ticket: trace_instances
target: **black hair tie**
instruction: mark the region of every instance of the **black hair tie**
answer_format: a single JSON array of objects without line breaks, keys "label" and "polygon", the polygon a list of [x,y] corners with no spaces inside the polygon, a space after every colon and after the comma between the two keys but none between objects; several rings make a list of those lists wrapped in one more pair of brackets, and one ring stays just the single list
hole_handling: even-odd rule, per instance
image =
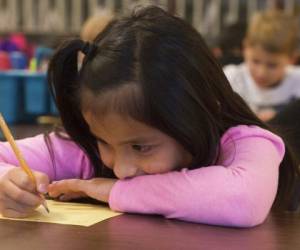
[{"label": "black hair tie", "polygon": [[98,47],[94,44],[87,42],[83,42],[83,43],[80,49],[83,53],[87,56],[91,55],[97,48]]}]

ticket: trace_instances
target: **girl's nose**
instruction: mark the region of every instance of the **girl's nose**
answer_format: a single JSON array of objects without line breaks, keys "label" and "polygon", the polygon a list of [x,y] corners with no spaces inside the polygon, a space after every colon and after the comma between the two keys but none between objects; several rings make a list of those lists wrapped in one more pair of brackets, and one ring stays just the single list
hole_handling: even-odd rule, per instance
[{"label": "girl's nose", "polygon": [[100,149],[100,153],[101,159],[105,166],[106,166],[112,169],[114,165],[114,163],[115,153],[111,150],[106,149],[102,149],[101,151]]},{"label": "girl's nose", "polygon": [[118,179],[123,179],[133,177],[137,175],[138,171],[138,169],[133,162],[117,161],[115,161],[113,168],[114,173]]}]

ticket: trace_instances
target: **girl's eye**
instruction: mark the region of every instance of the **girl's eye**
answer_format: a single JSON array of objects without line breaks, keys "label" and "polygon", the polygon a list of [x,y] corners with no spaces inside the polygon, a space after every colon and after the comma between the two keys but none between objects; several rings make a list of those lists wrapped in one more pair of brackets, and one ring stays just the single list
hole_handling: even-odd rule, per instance
[{"label": "girl's eye", "polygon": [[149,145],[142,145],[134,144],[136,145],[132,145],[132,149],[139,152],[144,153],[149,152],[153,147]]},{"label": "girl's eye", "polygon": [[101,140],[97,139],[99,140],[97,140],[98,144],[103,145],[108,145],[105,141]]}]

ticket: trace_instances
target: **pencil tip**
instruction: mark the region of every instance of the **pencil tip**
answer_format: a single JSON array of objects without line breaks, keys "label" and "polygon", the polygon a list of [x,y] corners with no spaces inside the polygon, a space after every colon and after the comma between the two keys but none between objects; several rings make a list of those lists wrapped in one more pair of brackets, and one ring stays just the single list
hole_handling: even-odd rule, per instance
[{"label": "pencil tip", "polygon": [[50,211],[46,203],[46,201],[42,204],[43,206],[47,212],[48,213],[50,213]]}]

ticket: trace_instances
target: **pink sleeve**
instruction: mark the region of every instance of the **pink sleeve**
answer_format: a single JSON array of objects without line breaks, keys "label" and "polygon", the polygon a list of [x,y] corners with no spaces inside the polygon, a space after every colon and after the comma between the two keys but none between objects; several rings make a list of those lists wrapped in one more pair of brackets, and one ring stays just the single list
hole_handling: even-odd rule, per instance
[{"label": "pink sleeve", "polygon": [[281,139],[270,132],[254,126],[245,126],[241,125],[228,130],[222,138],[220,156],[216,165],[192,170],[183,169],[182,171],[163,174],[141,176],[126,180],[119,180],[112,189],[109,202],[111,208],[118,211],[152,214],[161,214],[168,218],[175,218],[188,221],[210,224],[243,227],[250,227],[262,223],[268,215],[277,191],[279,171],[279,167],[284,155],[284,145]]},{"label": "pink sleeve", "polygon": [[[29,166],[34,170],[46,173],[52,181],[57,180],[73,178],[78,178],[87,179],[93,177],[93,169],[86,155],[74,142],[60,138],[51,132],[50,136],[52,152],[53,152],[52,157],[44,139],[44,135],[40,135],[33,137],[20,140],[16,142]],[[10,146],[7,142],[0,142],[0,175],[12,167],[19,165],[17,160]]]}]

